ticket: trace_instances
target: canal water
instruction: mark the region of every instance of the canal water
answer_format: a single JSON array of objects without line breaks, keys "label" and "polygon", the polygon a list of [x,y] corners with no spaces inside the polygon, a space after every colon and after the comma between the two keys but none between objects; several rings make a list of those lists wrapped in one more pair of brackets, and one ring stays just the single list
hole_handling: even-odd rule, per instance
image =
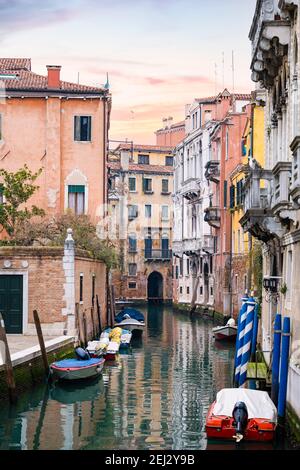
[{"label": "canal water", "polygon": [[209,406],[220,389],[231,386],[233,371],[234,346],[217,344],[212,337],[213,322],[173,312],[171,307],[161,306],[138,307],[146,314],[146,328],[141,338],[133,341],[131,350],[126,354],[120,354],[116,362],[104,366],[102,377],[85,384],[48,386],[43,383],[21,396],[16,406],[0,407],[0,449],[118,449],[131,450],[138,449],[159,450],[163,449],[188,450],[223,449],[224,445],[207,442],[205,431],[205,419]]}]

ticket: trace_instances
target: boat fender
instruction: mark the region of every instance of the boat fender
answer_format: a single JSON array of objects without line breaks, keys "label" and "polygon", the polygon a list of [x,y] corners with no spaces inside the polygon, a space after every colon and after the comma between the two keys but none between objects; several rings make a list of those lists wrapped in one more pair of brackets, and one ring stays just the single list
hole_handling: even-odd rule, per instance
[{"label": "boat fender", "polygon": [[241,436],[240,440],[242,439],[248,422],[248,412],[246,404],[243,402],[237,402],[234,407],[232,415],[234,419],[233,427],[234,426],[235,427],[237,436]]},{"label": "boat fender", "polygon": [[80,347],[79,347],[75,349],[75,354],[78,360],[89,360],[91,358],[89,352],[84,349]]}]

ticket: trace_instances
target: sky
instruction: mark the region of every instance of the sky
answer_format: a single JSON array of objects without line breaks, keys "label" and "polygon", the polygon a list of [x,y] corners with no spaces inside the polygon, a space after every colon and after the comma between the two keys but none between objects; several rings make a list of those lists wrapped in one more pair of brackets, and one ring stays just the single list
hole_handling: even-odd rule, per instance
[{"label": "sky", "polygon": [[[185,105],[197,98],[214,95],[225,87],[236,92],[246,93],[255,88],[250,79],[250,43],[248,36],[257,0],[53,0],[0,0],[0,57],[28,57],[32,59],[32,71],[46,75],[46,64],[62,65],[61,78],[68,81],[77,82],[88,85],[104,85],[108,72],[112,102],[110,139],[117,140],[129,139],[142,144],[155,144],[155,130],[162,128],[162,118],[172,116],[175,122],[183,120]],[[232,70],[232,50],[234,54],[234,81]]]}]

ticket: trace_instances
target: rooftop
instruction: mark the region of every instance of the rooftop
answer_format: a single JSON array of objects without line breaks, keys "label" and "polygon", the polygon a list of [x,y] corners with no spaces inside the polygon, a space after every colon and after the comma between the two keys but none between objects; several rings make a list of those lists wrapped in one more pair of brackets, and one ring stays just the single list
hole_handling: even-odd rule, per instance
[{"label": "rooftop", "polygon": [[[146,173],[162,173],[172,175],[173,173],[173,167],[161,165],[144,165],[146,164],[141,165],[134,163],[129,163],[129,167],[127,171],[129,172]],[[109,162],[108,164],[108,168],[116,171],[121,170],[121,167],[120,162]]]},{"label": "rooftop", "polygon": [[123,150],[144,151],[151,152],[164,153],[172,153],[173,149],[173,147],[167,146],[147,145],[138,144],[124,143],[125,144],[121,144],[114,150]]},{"label": "rooftop", "polygon": [[[37,74],[31,71],[31,59],[27,58],[0,58],[0,71],[1,79],[5,86],[5,91],[49,91],[48,82],[48,77]],[[100,87],[95,87],[73,83],[59,80],[59,87],[55,88],[51,87],[51,91],[59,91],[71,93],[78,93],[91,94],[107,92],[106,88]],[[8,78],[4,78],[6,74]]]}]

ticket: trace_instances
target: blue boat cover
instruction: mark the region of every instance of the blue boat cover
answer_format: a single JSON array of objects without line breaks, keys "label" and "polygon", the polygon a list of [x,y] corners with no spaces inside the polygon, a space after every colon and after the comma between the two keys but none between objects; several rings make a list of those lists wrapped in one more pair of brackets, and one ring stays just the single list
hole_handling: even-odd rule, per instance
[{"label": "blue boat cover", "polygon": [[85,367],[95,365],[102,361],[98,358],[92,358],[88,360],[67,359],[55,362],[51,365],[53,365],[57,367],[66,368]]},{"label": "blue boat cover", "polygon": [[118,323],[119,323],[124,320],[124,317],[126,314],[130,316],[130,318],[134,319],[138,321],[144,321],[144,316],[140,311],[130,308],[125,308],[125,309],[118,313],[118,314],[115,318],[115,322]]}]

